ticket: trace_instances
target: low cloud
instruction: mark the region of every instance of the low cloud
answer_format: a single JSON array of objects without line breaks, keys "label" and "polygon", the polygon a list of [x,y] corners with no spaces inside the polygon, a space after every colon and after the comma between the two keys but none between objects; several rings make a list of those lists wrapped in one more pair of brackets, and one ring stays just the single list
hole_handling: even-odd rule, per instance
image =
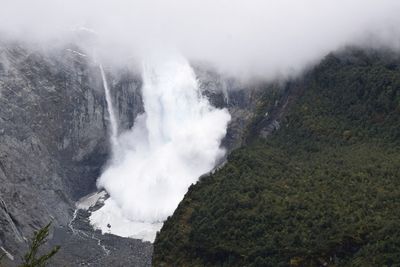
[{"label": "low cloud", "polygon": [[[6,36],[31,42],[52,43],[69,42],[82,38],[83,29],[90,29],[94,31],[98,53],[104,57],[122,63],[128,59],[138,60],[150,53],[173,50],[179,52],[191,60],[198,60],[210,62],[222,70],[238,75],[258,75],[267,78],[296,74],[306,66],[315,62],[327,53],[346,45],[387,46],[399,50],[400,1],[394,0],[268,0],[147,0],[139,1],[115,0],[111,1],[99,0],[18,0],[8,1],[2,0],[0,14],[0,31]],[[83,45],[88,49],[93,47],[93,43]]]}]

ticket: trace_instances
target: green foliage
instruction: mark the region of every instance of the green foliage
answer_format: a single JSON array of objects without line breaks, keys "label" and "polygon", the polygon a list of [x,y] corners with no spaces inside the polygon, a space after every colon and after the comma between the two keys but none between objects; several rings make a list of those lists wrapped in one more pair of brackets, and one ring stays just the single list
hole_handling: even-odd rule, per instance
[{"label": "green foliage", "polygon": [[57,253],[60,248],[59,246],[56,246],[50,250],[51,251],[40,256],[37,255],[41,247],[46,243],[50,228],[51,222],[34,234],[29,250],[25,255],[23,259],[24,263],[19,267],[44,267],[48,263],[49,259]]},{"label": "green foliage", "polygon": [[351,50],[341,55],[330,55],[318,66],[307,74],[305,78],[290,85],[298,96],[282,120],[282,128],[267,140],[254,139],[249,145],[232,152],[225,167],[191,187],[176,211],[165,223],[155,242],[153,261],[153,266],[394,266],[400,262],[400,119],[400,59],[392,55],[372,52],[368,53],[357,50]]}]

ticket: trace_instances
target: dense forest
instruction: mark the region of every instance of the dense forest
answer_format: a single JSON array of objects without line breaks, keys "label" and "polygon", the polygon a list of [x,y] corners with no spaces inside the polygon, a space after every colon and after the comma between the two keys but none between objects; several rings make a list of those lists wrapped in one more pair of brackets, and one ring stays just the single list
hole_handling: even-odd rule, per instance
[{"label": "dense forest", "polygon": [[368,51],[351,48],[330,54],[318,65],[311,69],[301,77],[288,83],[279,91],[265,90],[265,97],[248,133],[254,133],[266,112],[274,109],[275,99],[289,94],[292,98],[279,120],[281,128],[266,139],[256,134],[249,134],[247,145],[231,153],[225,166],[214,173],[205,177],[191,187],[176,211],[165,223],[155,242],[153,261],[154,266],[400,266],[400,60],[398,55],[387,51]]}]

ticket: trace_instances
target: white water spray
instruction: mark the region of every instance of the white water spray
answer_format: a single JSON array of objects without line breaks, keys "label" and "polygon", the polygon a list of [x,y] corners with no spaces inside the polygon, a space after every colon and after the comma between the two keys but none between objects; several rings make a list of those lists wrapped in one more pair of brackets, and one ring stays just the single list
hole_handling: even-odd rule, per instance
[{"label": "white water spray", "polygon": [[153,241],[156,231],[160,229],[162,223],[176,208],[191,184],[196,182],[198,177],[214,168],[216,161],[222,157],[225,151],[220,148],[220,142],[225,135],[230,116],[227,110],[213,108],[207,99],[202,96],[194,73],[186,59],[179,58],[160,62],[148,62],[143,65],[143,71],[142,75],[144,84],[142,89],[145,112],[137,118],[132,129],[118,137],[119,149],[111,164],[98,180],[99,187],[104,187],[110,195],[104,206],[92,214],[91,221],[94,226],[106,232]]},{"label": "white water spray", "polygon": [[110,137],[112,148],[112,150],[115,150],[117,145],[118,139],[117,140],[118,131],[118,127],[117,120],[114,109],[111,96],[106,77],[102,64],[99,64],[99,66],[102,78],[103,86],[104,88],[107,105],[107,109],[109,114],[110,126]]}]

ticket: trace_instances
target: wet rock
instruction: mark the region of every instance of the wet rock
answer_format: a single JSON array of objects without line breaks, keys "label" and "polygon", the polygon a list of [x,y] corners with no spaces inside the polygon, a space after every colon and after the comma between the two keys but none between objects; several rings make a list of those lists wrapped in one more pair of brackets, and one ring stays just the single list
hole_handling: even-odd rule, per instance
[{"label": "wet rock", "polygon": [[[23,47],[14,43],[0,43],[0,195],[1,199],[0,212],[0,245],[12,254],[20,254],[27,246],[26,238],[32,236],[33,231],[53,220],[55,226],[66,226],[71,218],[75,200],[86,194],[95,190],[95,182],[109,154],[108,129],[108,114],[106,108],[104,93],[98,66],[89,58],[77,53],[72,53],[70,49],[61,49],[56,52],[44,52],[39,49]],[[108,73],[112,82],[113,98],[118,109],[121,129],[127,129],[133,124],[134,118],[141,110],[140,82],[135,75],[115,75]]]}]

